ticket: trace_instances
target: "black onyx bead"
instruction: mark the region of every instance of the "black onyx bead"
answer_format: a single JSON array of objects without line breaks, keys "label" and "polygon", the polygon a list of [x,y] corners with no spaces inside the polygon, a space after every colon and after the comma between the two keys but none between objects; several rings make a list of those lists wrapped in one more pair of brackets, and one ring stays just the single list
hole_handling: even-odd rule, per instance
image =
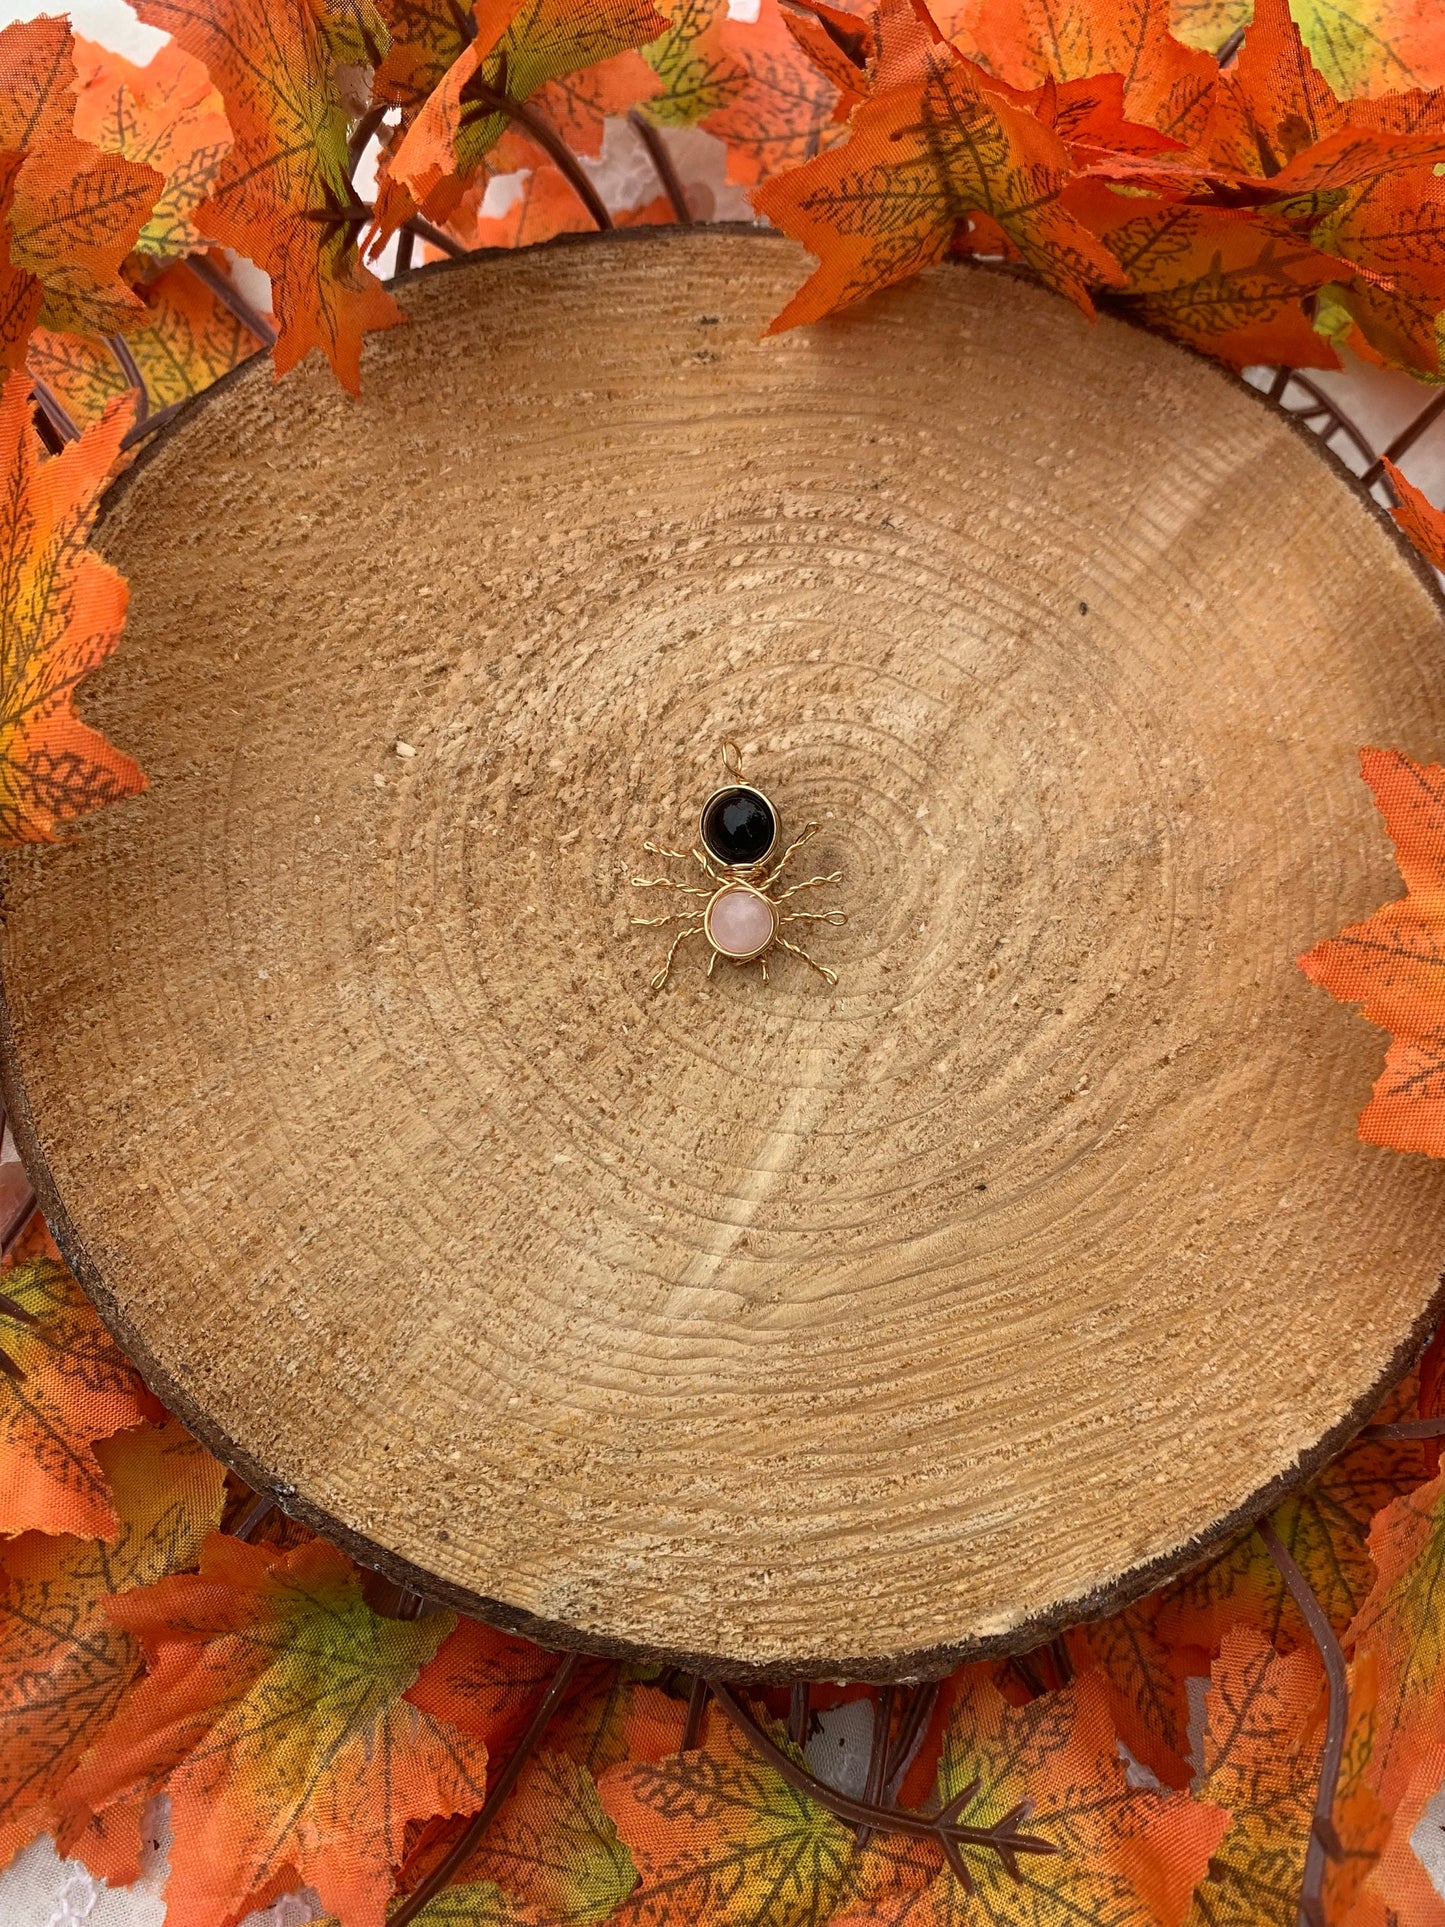
[{"label": "black onyx bead", "polygon": [[705,848],[715,861],[727,868],[754,865],[767,855],[776,837],[776,819],[771,806],[761,794],[749,788],[739,786],[720,790],[708,800],[702,816],[701,833]]}]

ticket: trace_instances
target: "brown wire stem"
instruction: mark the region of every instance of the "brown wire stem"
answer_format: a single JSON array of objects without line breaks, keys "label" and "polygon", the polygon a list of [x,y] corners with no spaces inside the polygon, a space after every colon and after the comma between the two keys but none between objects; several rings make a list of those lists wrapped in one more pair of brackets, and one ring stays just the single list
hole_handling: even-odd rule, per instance
[{"label": "brown wire stem", "polygon": [[277,1508],[277,1501],[269,1494],[262,1493],[256,1495],[245,1508],[231,1527],[227,1536],[246,1542],[253,1540],[269,1517]]},{"label": "brown wire stem", "polygon": [[273,348],[278,338],[277,331],[245,299],[227,276],[222,273],[201,253],[183,257],[183,265],[208,288],[229,312],[266,348]]},{"label": "brown wire stem", "polygon": [[145,422],[150,412],[150,402],[145,380],[127,342],[118,334],[110,334],[105,337],[106,344],[127,382],[137,392],[136,417],[133,427],[138,427]]},{"label": "brown wire stem", "polygon": [[709,1691],[707,1681],[701,1676],[694,1676],[685,1719],[680,1751],[693,1750],[700,1744]]},{"label": "brown wire stem", "polygon": [[466,97],[489,111],[504,115],[521,128],[550,158],[567,180],[599,230],[611,230],[612,218],[590,177],[567,145],[541,115],[509,95],[487,85],[478,75],[466,83]]},{"label": "brown wire stem", "polygon": [[416,214],[404,224],[404,231],[438,249],[453,259],[467,259],[470,251],[422,216]]},{"label": "brown wire stem", "polygon": [[1311,1586],[1267,1519],[1257,1528],[1319,1650],[1324,1665],[1328,1688],[1328,1712],[1314,1813],[1298,1907],[1299,1927],[1325,1927],[1323,1888],[1327,1860],[1341,1858],[1342,1850],[1333,1822],[1333,1812],[1346,1735],[1348,1712],[1348,1684],[1344,1655],[1338,1639]]},{"label": "brown wire stem", "polygon": [[637,109],[631,109],[627,118],[645,148],[669,203],[680,224],[694,225],[694,217],[687,202],[685,190],[661,131]]},{"label": "brown wire stem", "polygon": [[1026,1854],[1051,1855],[1060,1851],[1055,1843],[1019,1830],[1030,1814],[1032,1802],[1021,1802],[988,1828],[966,1825],[959,1817],[978,1794],[978,1782],[971,1783],[932,1816],[890,1806],[874,1805],[840,1792],[818,1779],[772,1739],[729,1685],[714,1678],[708,1682],[711,1693],[726,1715],[784,1780],[848,1824],[882,1833],[900,1834],[935,1840],[965,1890],[971,1893],[973,1884],[963,1852],[965,1846],[995,1853],[1010,1877],[1020,1879],[1018,1856]]},{"label": "brown wire stem", "polygon": [[388,108],[386,103],[372,105],[357,123],[348,141],[348,175],[353,177],[370,141],[380,127]]},{"label": "brown wire stem", "polygon": [[1445,412],[1445,390],[1440,390],[1418,415],[1397,434],[1361,478],[1367,487],[1382,479],[1385,461],[1398,461]]},{"label": "brown wire stem", "polygon": [[788,1725],[788,1735],[793,1744],[801,1748],[806,1744],[811,1719],[810,1688],[807,1682],[797,1682],[791,1689]]},{"label": "brown wire stem", "polygon": [[31,375],[32,394],[47,422],[62,443],[69,443],[79,439],[81,431],[62,402],[41,378]]},{"label": "brown wire stem", "polygon": [[563,1658],[541,1702],[504,1767],[490,1783],[483,1806],[470,1821],[447,1854],[388,1920],[387,1927],[409,1927],[436,1894],[441,1891],[465,1862],[509,1794],[522,1769],[535,1750],[566,1693],[578,1663],[578,1654],[570,1653]]}]

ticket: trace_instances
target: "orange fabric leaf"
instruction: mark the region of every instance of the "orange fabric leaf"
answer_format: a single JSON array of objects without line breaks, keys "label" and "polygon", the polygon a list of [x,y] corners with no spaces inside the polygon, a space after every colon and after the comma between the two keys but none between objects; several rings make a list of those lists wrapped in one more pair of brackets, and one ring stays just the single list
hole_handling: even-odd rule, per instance
[{"label": "orange fabric leaf", "polygon": [[626,1757],[634,1760],[655,1762],[681,1750],[686,1720],[686,1703],[655,1688],[638,1685],[633,1688],[624,1730]]},{"label": "orange fabric leaf", "polygon": [[[11,1849],[54,1824],[53,1802],[71,1769],[103,1733],[123,1693],[140,1669],[140,1650],[129,1634],[111,1624],[102,1607],[108,1594],[153,1582],[195,1562],[203,1538],[219,1521],[225,1470],[172,1419],[162,1427],[141,1426],[98,1444],[95,1456],[113,1491],[118,1519],[113,1541],[26,1532],[0,1549],[0,1835]],[[113,1870],[127,1870],[139,1841],[133,1813],[134,1841],[109,1862]]]},{"label": "orange fabric leaf", "polygon": [[469,43],[475,23],[471,11],[458,0],[377,0],[378,8],[390,37],[390,44],[375,72],[372,92],[377,101],[402,108],[402,127],[407,127]]},{"label": "orange fabric leaf", "polygon": [[1422,1744],[1437,1745],[1445,1735],[1445,1626],[1438,1605],[1445,1588],[1445,1475],[1396,1500],[1377,1516],[1369,1541],[1378,1577],[1348,1634],[1357,1654],[1372,1656],[1378,1675],[1378,1718],[1370,1780],[1391,1808],[1398,1805]]},{"label": "orange fabric leaf", "polygon": [[1396,1149],[1445,1156],[1445,767],[1419,764],[1400,751],[1362,750],[1361,765],[1393,842],[1408,894],[1299,958],[1306,975],[1340,1001],[1361,1004],[1364,1017],[1392,1033],[1384,1070],[1358,1123],[1361,1139]]},{"label": "orange fabric leaf", "polygon": [[989,87],[984,73],[932,36],[909,0],[884,0],[879,17],[879,55],[872,94],[853,111],[847,141],[762,187],[753,194],[756,208],[818,255],[821,264],[772,325],[771,332],[812,320],[907,278],[944,256],[963,217],[976,210],[999,228],[1041,280],[1092,313],[1091,288],[1119,284],[1124,276],[1113,256],[1067,209],[1061,196],[1074,171],[1063,141],[1028,111]]},{"label": "orange fabric leaf", "polygon": [[574,152],[594,158],[601,155],[605,119],[625,116],[631,110],[652,100],[661,90],[661,82],[637,50],[628,49],[612,57],[546,82],[535,99],[542,116]]},{"label": "orange fabric leaf", "polygon": [[735,63],[745,78],[724,103],[701,122],[704,130],[727,143],[727,179],[750,186],[802,163],[837,136],[833,114],[838,92],[828,76],[809,60],[784,20],[777,0],[762,0],[756,22],[725,19],[717,38],[723,57]]},{"label": "orange fabric leaf", "polygon": [[1106,1687],[1110,1712],[1121,1741],[1166,1787],[1187,1787],[1193,1774],[1188,1762],[1188,1707],[1185,1681],[1191,1667],[1182,1661],[1177,1647],[1165,1641],[1157,1625],[1159,1602],[1157,1594],[1107,1618],[1075,1629],[1068,1636],[1070,1654],[1081,1669],[1095,1666]]},{"label": "orange fabric leaf", "polygon": [[1257,0],[1236,62],[1220,77],[1211,134],[1215,160],[1239,173],[1267,178],[1277,175],[1295,156],[1344,125],[1346,114],[1341,101],[1315,66],[1286,0]]},{"label": "orange fabric leaf", "polygon": [[447,219],[482,162],[510,126],[499,100],[525,102],[549,81],[637,47],[654,36],[664,22],[646,0],[478,0],[478,32],[426,102],[388,163],[388,202],[379,214],[378,237],[390,232],[417,206],[434,219]]},{"label": "orange fabric leaf", "polygon": [[[1372,1521],[1381,1508],[1431,1475],[1426,1441],[1359,1438],[1270,1516],[1270,1523],[1303,1572],[1337,1634],[1343,1635],[1375,1583],[1375,1570],[1368,1548]],[[1244,1620],[1282,1651],[1312,1645],[1312,1639],[1260,1535],[1251,1528],[1206,1565],[1156,1596],[1152,1620],[1159,1638],[1170,1648],[1185,1646],[1215,1653],[1231,1625]],[[1378,1416],[1383,1419],[1415,1416],[1413,1398],[1391,1399]]]},{"label": "orange fabric leaf", "polygon": [[[6,246],[0,249],[0,367],[10,373],[24,365],[29,339],[37,321],[44,298],[44,289],[37,276],[26,269],[13,264]],[[0,152],[0,225],[7,222],[13,204],[16,179],[26,156],[17,152]]]},{"label": "orange fabric leaf", "polygon": [[111,1620],[141,1642],[148,1674],[128,1692],[103,1742],[71,1778],[61,1797],[64,1810],[82,1812],[161,1787],[170,1795],[175,1839],[167,1898],[167,1927],[224,1927],[281,1877],[312,1886],[349,1927],[383,1927],[393,1865],[403,1857],[407,1823],[430,1815],[475,1810],[483,1799],[487,1747],[421,1711],[402,1697],[456,1622],[449,1612],[414,1621],[382,1619],[366,1605],[354,1565],[319,1539],[284,1554],[213,1535],[202,1549],[199,1576],[167,1579],[111,1601]]},{"label": "orange fabric leaf", "polygon": [[42,1222],[37,1219],[8,1255],[0,1274],[0,1347],[8,1363],[0,1376],[0,1533],[46,1532],[111,1537],[121,1528],[96,1448],[98,1442],[153,1415],[157,1408],[58,1255]]},{"label": "orange fabric leaf", "polygon": [[834,117],[841,119],[868,92],[870,71],[876,59],[877,41],[872,16],[858,16],[844,8],[827,4],[825,0],[781,0],[780,10],[785,26],[812,62],[839,91]]},{"label": "orange fabric leaf", "polygon": [[111,50],[77,37],[73,46],[78,82],[74,123],[76,135],[101,150],[153,168],[164,178],[160,196],[134,243],[136,251],[159,261],[204,246],[204,239],[190,217],[209,192],[232,142],[230,127],[205,67],[172,42],[161,48],[146,67],[137,66]]},{"label": "orange fabric leaf", "polygon": [[660,126],[691,126],[710,114],[721,112],[748,84],[748,72],[729,45],[727,0],[659,0],[658,11],[666,20],[666,29],[640,50],[660,82],[660,92],[645,106],[648,117]]},{"label": "orange fabric leaf", "polygon": [[600,1802],[591,1773],[563,1754],[542,1751],[525,1764],[513,1792],[466,1864],[462,1877],[490,1882],[558,1927],[589,1927],[612,1916],[637,1883],[637,1870]]},{"label": "orange fabric leaf", "polygon": [[501,215],[468,217],[466,200],[449,215],[448,228],[471,248],[520,247],[543,242],[565,232],[590,232],[595,224],[565,176],[551,163],[540,163],[529,170],[518,193]]},{"label": "orange fabric leaf", "polygon": [[338,91],[335,60],[318,11],[306,0],[269,0],[262,6],[236,6],[232,0],[138,0],[137,11],[146,23],[173,34],[178,46],[204,64],[221,95],[235,140],[195,221],[203,233],[249,257],[271,275],[279,338],[273,353],[278,374],[299,363],[314,347],[322,350],[348,391],[359,391],[362,334],[400,323],[403,312],[359,260],[356,197],[348,174],[347,115]]},{"label": "orange fabric leaf", "polygon": [[1046,78],[1067,81],[1116,74],[1121,77],[1126,115],[1188,145],[1201,136],[1209,119],[1219,70],[1211,55],[1174,38],[1168,0],[1024,0],[1002,7],[989,0],[965,11],[950,36],[964,54],[981,59],[1001,80],[1025,89]]},{"label": "orange fabric leaf", "polygon": [[852,1830],[788,1782],[720,1717],[715,1717],[704,1746],[652,1762],[629,1762],[614,1766],[599,1780],[599,1797],[638,1868],[640,1883],[615,1917],[620,1927],[763,1927],[814,1927],[830,1918],[857,1850]]},{"label": "orange fabric leaf", "polygon": [[1300,367],[1339,367],[1332,345],[1315,331],[1302,303],[1348,269],[1307,242],[1281,235],[1251,215],[1115,192],[1100,182],[1089,181],[1071,188],[1066,201],[1118,258],[1128,282],[1111,303],[1153,329],[1237,368],[1262,361]]},{"label": "orange fabric leaf", "polygon": [[11,263],[36,275],[44,286],[42,318],[49,327],[104,332],[119,330],[138,303],[119,273],[161,191],[164,179],[154,168],[99,151],[74,135],[76,73],[71,32],[65,20],[44,17],[14,25],[0,32],[0,151],[24,153],[9,211]]},{"label": "orange fabric leaf", "polygon": [[1398,497],[1398,506],[1392,511],[1394,518],[1406,536],[1425,559],[1438,569],[1445,570],[1445,512],[1435,507],[1423,492],[1410,483],[1394,462],[1386,461],[1386,470]]},{"label": "orange fabric leaf", "polygon": [[[576,1676],[571,1694],[547,1730],[548,1749],[565,1754],[599,1778],[608,1768],[630,1757],[645,1757],[632,1751],[631,1738],[638,1685],[633,1669],[586,1661]],[[647,1747],[645,1755],[650,1757],[656,1749]]]},{"label": "orange fabric leaf", "polygon": [[1323,1731],[1315,1717],[1324,1674],[1313,1650],[1280,1656],[1257,1631],[1242,1625],[1230,1630],[1212,1670],[1206,1710],[1200,1797],[1229,1815],[1227,1830],[1213,1857],[1189,1918],[1189,1927],[1259,1927],[1294,1919],[1312,1823]]},{"label": "orange fabric leaf", "polygon": [[937,1790],[944,1805],[974,1787],[958,1817],[964,1824],[988,1827],[1024,1806],[1017,1823],[1022,1833],[1050,1844],[1053,1853],[1019,1853],[1016,1879],[996,1854],[963,1848],[975,1891],[969,1895],[949,1868],[939,1874],[923,1896],[904,1894],[889,1908],[856,1916],[897,1927],[968,1927],[984,1918],[994,1927],[1031,1927],[1052,1920],[1088,1921],[1102,1927],[1177,1927],[1227,1823],[1220,1813],[1183,1795],[1134,1790],[1127,1785],[1102,1678],[1091,1673],[1020,1708],[1007,1704],[984,1667],[966,1668],[947,1685],[948,1713]]},{"label": "orange fabric leaf", "polygon": [[[1445,85],[1445,48],[1440,35],[1440,15],[1436,0],[1291,0],[1291,11],[1314,62],[1338,96],[1378,95],[1390,90]],[[1250,18],[1252,0],[1173,0],[1174,32],[1190,45],[1213,51]]]},{"label": "orange fabric leaf", "polygon": [[0,523],[0,553],[4,587],[0,594],[0,841],[53,840],[59,824],[142,789],[145,781],[136,765],[75,715],[76,685],[111,653],[119,640],[129,591],[121,577],[84,545],[134,409],[129,399],[111,403],[99,422],[59,454],[39,464],[31,422],[28,377],[11,374],[0,398],[0,451],[7,511]]},{"label": "orange fabric leaf", "polygon": [[[177,263],[141,290],[146,310],[128,330],[125,341],[144,379],[151,407],[156,410],[196,395],[259,350],[255,338],[196,276]],[[37,329],[30,343],[28,366],[59,397],[74,420],[82,425],[98,420],[109,402],[128,393],[128,380],[108,347],[92,338]]]},{"label": "orange fabric leaf", "polygon": [[452,1724],[471,1737],[483,1742],[489,1752],[505,1756],[523,1731],[551,1681],[558,1663],[555,1656],[532,1644],[479,1621],[460,1618],[404,1695],[408,1702],[435,1719]]}]

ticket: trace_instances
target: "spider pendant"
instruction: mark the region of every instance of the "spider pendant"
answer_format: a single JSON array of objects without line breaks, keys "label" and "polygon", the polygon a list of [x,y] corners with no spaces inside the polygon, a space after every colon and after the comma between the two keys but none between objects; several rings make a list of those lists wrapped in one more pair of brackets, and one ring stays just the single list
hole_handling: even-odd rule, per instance
[{"label": "spider pendant", "polygon": [[842,880],[841,870],[808,877],[781,890],[777,887],[791,858],[815,836],[819,825],[811,822],[773,859],[781,835],[778,814],[764,793],[742,782],[741,757],[735,742],[723,745],[723,761],[731,782],[708,797],[700,816],[698,845],[686,851],[666,849],[648,840],[643,847],[654,855],[697,866],[702,880],[679,881],[669,876],[631,878],[633,888],[667,890],[687,902],[657,917],[633,917],[633,924],[646,927],[678,926],[663,964],[649,980],[654,991],[666,986],[679,948],[691,937],[703,936],[710,948],[706,974],[711,977],[720,958],[738,967],[757,962],[764,983],[769,982],[768,957],[776,949],[795,955],[833,986],[838,976],[783,933],[785,925],[811,923],[839,926],[847,920],[843,911],[792,907],[801,894]]}]

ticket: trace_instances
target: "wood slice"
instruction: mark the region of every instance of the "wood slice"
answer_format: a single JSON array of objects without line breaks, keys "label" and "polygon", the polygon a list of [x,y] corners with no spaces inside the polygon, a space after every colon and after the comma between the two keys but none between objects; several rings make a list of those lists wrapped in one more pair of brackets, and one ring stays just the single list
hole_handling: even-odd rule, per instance
[{"label": "wood slice", "polygon": [[[151,774],[150,793],[93,821],[70,847],[11,857],[3,957],[15,1121],[66,1253],[161,1395],[246,1476],[394,1577],[558,1644],[675,1655],[737,1673],[905,1676],[1035,1640],[1179,1570],[1314,1468],[1360,1424],[1437,1315],[1445,1171],[1356,1141],[1384,1037],[1306,983],[1295,954],[1401,891],[1356,755],[1371,742],[1434,757],[1445,742],[1441,608],[1387,521],[1309,439],[1211,365],[1005,277],[947,268],[816,330],[759,339],[807,264],[777,237],[700,230],[554,247],[419,276],[401,293],[413,324],[372,341],[359,405],[313,366],[277,386],[257,364],[186,418],[118,489],[98,539],[134,587],[128,637],[86,708]],[[662,994],[648,992],[664,939],[632,925],[645,839],[689,840],[728,736],[790,825],[820,821],[813,870],[843,869],[848,925],[808,940],[837,989],[790,958],[707,977],[695,944]]]}]

